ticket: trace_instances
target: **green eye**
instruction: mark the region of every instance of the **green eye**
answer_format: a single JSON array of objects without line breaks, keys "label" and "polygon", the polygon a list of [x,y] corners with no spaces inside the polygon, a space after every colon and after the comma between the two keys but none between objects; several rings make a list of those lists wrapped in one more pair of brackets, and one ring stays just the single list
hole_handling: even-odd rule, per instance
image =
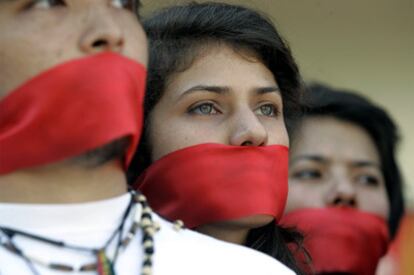
[{"label": "green eye", "polygon": [[198,108],[200,112],[200,113],[205,114],[210,114],[213,109],[213,106],[211,105],[204,104],[198,107]]},{"label": "green eye", "polygon": [[204,115],[213,115],[218,113],[219,112],[215,109],[214,104],[210,103],[203,103],[194,107],[189,110],[189,113],[193,114]]},{"label": "green eye", "polygon": [[36,0],[31,3],[28,8],[36,8],[45,9],[58,6],[65,6],[66,4],[64,0]]},{"label": "green eye", "polygon": [[256,114],[259,115],[270,117],[275,117],[278,115],[278,111],[277,107],[276,107],[272,104],[265,104],[261,106],[256,110]]},{"label": "green eye", "polygon": [[263,114],[264,115],[269,116],[273,116],[275,115],[275,111],[273,106],[269,105],[265,105],[260,107]]}]

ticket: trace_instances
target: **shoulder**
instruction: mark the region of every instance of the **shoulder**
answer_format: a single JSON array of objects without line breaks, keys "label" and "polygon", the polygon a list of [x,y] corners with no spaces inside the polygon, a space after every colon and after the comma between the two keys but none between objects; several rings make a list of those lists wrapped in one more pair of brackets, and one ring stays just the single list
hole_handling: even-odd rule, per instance
[{"label": "shoulder", "polygon": [[[187,229],[175,230],[173,224],[164,220],[156,215],[155,220],[160,223],[161,229],[155,236],[155,261],[159,261],[159,265],[155,262],[155,270],[170,268],[170,275],[177,266],[180,274],[197,274],[201,275],[208,274],[258,274],[262,275],[279,274],[294,275],[294,272],[278,261],[264,254],[242,246],[221,241],[198,233]],[[165,274],[161,271],[154,274]]]}]

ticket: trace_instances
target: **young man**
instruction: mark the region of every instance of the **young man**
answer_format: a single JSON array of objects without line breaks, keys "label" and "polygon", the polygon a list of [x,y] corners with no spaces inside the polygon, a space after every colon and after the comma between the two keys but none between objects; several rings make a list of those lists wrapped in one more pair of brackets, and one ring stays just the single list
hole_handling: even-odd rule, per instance
[{"label": "young man", "polygon": [[184,229],[178,229],[151,212],[143,196],[128,192],[124,171],[138,143],[141,131],[142,109],[147,57],[147,45],[145,35],[134,13],[138,5],[135,1],[109,0],[0,0],[0,260],[0,275],[34,274],[125,274],[293,274],[287,268],[274,259],[248,249],[214,240]]}]

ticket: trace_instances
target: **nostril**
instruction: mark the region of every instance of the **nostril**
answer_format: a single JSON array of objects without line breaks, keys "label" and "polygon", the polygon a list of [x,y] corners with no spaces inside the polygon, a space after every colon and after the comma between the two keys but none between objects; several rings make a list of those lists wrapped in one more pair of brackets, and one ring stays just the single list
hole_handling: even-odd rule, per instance
[{"label": "nostril", "polygon": [[103,39],[98,39],[100,40],[97,40],[92,44],[93,48],[103,48],[108,46],[108,42],[107,41]]},{"label": "nostril", "polygon": [[249,141],[246,141],[242,143],[241,146],[253,146],[253,142]]},{"label": "nostril", "polygon": [[341,198],[337,198],[333,201],[333,205],[337,205],[342,204],[342,199]]},{"label": "nostril", "polygon": [[356,207],[356,203],[355,199],[346,199],[338,197],[332,203],[333,205],[338,206],[343,206]]}]

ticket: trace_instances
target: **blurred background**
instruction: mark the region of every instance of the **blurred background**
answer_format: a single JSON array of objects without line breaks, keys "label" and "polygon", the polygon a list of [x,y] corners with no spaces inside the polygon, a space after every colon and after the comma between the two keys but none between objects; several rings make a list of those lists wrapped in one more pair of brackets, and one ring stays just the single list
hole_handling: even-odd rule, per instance
[{"label": "blurred background", "polygon": [[[399,150],[399,161],[406,184],[405,192],[408,206],[414,212],[414,51],[414,0],[267,0],[229,0],[223,2],[242,4],[262,11],[269,15],[288,42],[299,65],[306,81],[319,81],[338,88],[345,88],[358,91],[386,109],[399,124],[402,140]],[[156,9],[177,3],[190,2],[174,0],[143,0],[143,13],[144,17]]]}]

